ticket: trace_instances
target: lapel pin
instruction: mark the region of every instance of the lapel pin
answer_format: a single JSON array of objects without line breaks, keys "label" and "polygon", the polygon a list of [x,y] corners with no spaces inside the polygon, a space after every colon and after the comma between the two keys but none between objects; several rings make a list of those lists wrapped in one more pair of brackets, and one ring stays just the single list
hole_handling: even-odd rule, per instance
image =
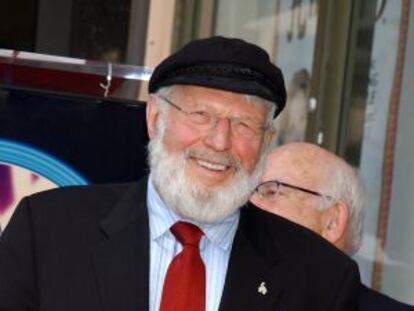
[{"label": "lapel pin", "polygon": [[260,286],[258,288],[258,293],[263,294],[261,295],[266,295],[268,291],[267,292],[266,284],[265,282],[261,282]]}]

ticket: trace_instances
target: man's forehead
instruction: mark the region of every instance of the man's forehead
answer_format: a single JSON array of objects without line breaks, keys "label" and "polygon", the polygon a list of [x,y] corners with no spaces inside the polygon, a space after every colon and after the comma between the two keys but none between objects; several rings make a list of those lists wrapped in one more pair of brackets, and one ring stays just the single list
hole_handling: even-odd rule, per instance
[{"label": "man's forehead", "polygon": [[[249,112],[256,114],[262,114],[268,110],[262,101],[257,100],[246,94],[237,93],[223,90],[206,87],[191,85],[176,85],[173,90],[174,90],[172,95],[178,100],[185,102],[191,105],[202,106],[209,106],[213,108],[216,106],[230,111],[234,109],[247,106]],[[253,100],[258,104],[251,104]]]},{"label": "man's forehead", "polygon": [[318,186],[327,170],[317,161],[312,161],[312,157],[306,154],[303,149],[301,153],[299,150],[286,150],[282,149],[270,154],[267,162],[265,171],[263,175],[263,180],[277,179],[285,182],[304,187],[312,187]]}]

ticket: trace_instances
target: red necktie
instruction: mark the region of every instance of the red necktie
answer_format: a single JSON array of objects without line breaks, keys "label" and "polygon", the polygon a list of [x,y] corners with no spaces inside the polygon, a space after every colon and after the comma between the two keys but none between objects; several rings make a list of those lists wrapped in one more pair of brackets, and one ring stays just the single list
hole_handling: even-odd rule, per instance
[{"label": "red necktie", "polygon": [[183,247],[182,251],[174,257],[168,268],[165,279],[160,307],[160,311],[205,311],[205,267],[199,252],[199,243],[203,233],[201,229],[192,224],[184,222],[177,222],[171,227],[171,231]]}]

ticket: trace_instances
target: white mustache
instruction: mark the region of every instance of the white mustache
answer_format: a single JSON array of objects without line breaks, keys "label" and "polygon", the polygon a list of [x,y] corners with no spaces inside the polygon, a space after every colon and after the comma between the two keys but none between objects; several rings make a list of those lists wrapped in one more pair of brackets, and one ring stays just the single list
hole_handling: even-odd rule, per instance
[{"label": "white mustache", "polygon": [[209,162],[213,162],[218,164],[236,168],[237,169],[241,168],[241,162],[233,157],[233,156],[223,154],[219,154],[209,151],[202,150],[196,149],[186,149],[184,153],[184,158],[187,159],[191,157],[193,157],[201,159]]}]

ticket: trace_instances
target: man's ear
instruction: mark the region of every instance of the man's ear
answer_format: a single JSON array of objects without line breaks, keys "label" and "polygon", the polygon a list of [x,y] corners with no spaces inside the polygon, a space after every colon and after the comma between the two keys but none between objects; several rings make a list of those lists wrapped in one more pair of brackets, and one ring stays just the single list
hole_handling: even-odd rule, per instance
[{"label": "man's ear", "polygon": [[326,209],[324,214],[323,221],[322,236],[333,244],[342,250],[346,246],[347,240],[347,228],[349,221],[349,211],[348,207],[345,202],[339,200],[334,203],[330,207]]},{"label": "man's ear", "polygon": [[149,94],[146,110],[146,119],[148,134],[150,138],[151,139],[156,136],[157,132],[157,122],[159,115],[159,108],[157,104],[157,99],[155,95],[153,94]]}]

